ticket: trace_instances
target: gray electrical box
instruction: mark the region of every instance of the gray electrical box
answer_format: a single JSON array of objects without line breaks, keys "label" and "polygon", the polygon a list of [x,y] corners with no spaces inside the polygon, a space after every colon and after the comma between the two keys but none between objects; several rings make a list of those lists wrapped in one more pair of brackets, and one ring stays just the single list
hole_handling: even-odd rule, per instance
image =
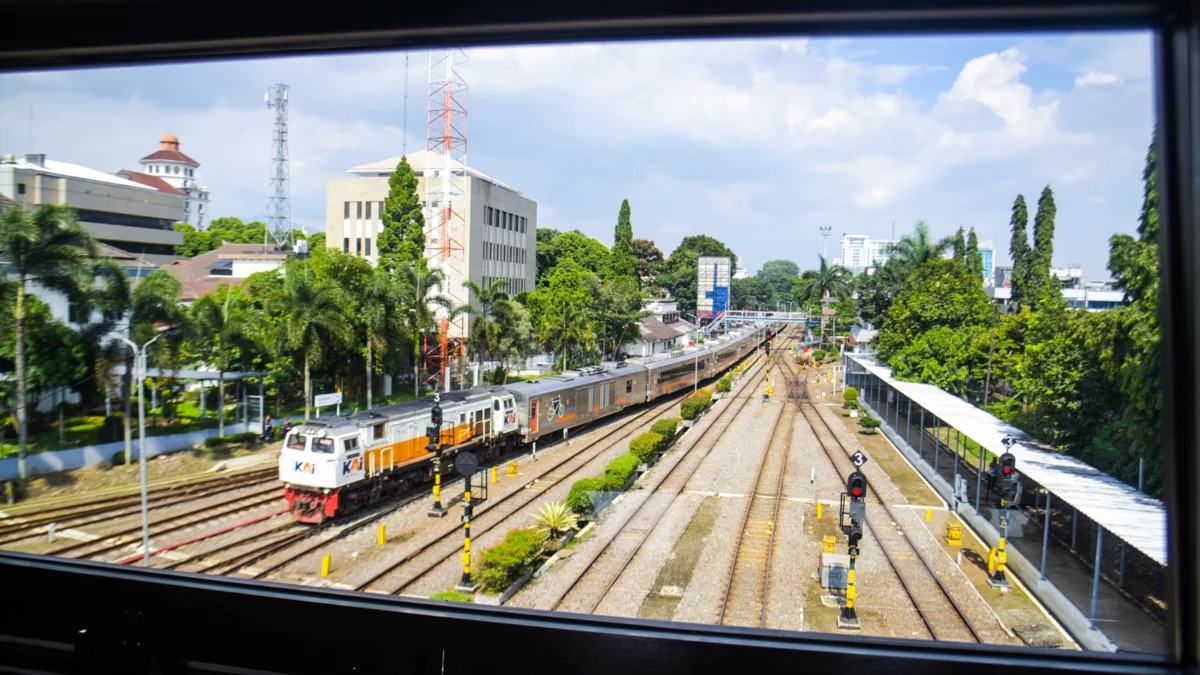
[{"label": "gray electrical box", "polygon": [[822,553],[820,564],[820,583],[823,588],[832,589],[846,589],[848,585],[848,575],[850,559],[848,554],[828,553]]}]

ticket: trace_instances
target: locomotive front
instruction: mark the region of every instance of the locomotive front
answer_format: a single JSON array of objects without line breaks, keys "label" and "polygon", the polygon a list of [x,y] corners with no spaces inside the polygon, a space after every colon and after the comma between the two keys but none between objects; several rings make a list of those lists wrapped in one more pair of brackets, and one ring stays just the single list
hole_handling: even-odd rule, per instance
[{"label": "locomotive front", "polygon": [[289,432],[280,455],[280,479],[285,485],[285,495],[289,508],[298,522],[319,524],[337,513],[340,488],[363,478],[364,471],[359,427],[352,424],[331,425],[310,420]]}]

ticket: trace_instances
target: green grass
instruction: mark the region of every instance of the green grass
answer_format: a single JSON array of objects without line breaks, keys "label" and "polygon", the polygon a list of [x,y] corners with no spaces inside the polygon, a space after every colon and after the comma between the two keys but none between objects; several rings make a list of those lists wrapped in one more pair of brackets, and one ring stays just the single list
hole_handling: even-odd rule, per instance
[{"label": "green grass", "polygon": [[473,596],[469,594],[453,590],[436,593],[430,596],[430,599],[446,601],[452,602],[469,603],[473,601]]}]

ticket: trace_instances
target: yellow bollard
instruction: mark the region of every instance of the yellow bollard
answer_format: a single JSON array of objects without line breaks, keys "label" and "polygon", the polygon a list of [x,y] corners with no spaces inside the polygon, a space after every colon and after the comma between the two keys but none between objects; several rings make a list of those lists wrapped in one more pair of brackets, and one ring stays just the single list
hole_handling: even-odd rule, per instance
[{"label": "yellow bollard", "polygon": [[380,524],[378,528],[377,539],[377,546],[383,546],[386,542],[386,528],[385,524]]},{"label": "yellow bollard", "polygon": [[494,465],[491,469],[491,483],[496,484],[498,481],[498,467]]},{"label": "yellow bollard", "polygon": [[818,520],[822,519],[823,509],[823,504],[818,501],[816,505],[816,517]]},{"label": "yellow bollard", "polygon": [[834,553],[836,548],[836,539],[834,535],[825,535],[823,538],[823,551],[826,553]]},{"label": "yellow bollard", "polygon": [[932,508],[927,508],[925,519],[926,521],[930,521],[932,520],[933,510]]},{"label": "yellow bollard", "polygon": [[321,573],[321,577],[328,577],[330,572],[331,562],[331,554],[327,554],[322,558]]}]

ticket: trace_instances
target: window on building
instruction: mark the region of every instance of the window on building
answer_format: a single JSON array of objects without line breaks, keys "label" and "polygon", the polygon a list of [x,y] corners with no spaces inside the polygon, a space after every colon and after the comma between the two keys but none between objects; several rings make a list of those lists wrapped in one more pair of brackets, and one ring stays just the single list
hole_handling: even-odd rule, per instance
[{"label": "window on building", "polygon": [[364,253],[367,257],[371,256],[371,238],[366,238],[364,244]]},{"label": "window on building", "polygon": [[356,238],[355,241],[356,255],[361,257],[362,253],[362,238]]},{"label": "window on building", "polygon": [[366,213],[365,217],[369,222],[372,218],[372,202],[366,202]]},{"label": "window on building", "polygon": [[344,219],[350,219],[350,202],[344,202]]},{"label": "window on building", "polygon": [[180,167],[176,166],[174,167],[173,168],[173,172],[176,176],[177,175],[180,173]]},{"label": "window on building", "polygon": [[348,237],[344,239],[343,253],[348,253],[349,251],[349,239]]},{"label": "window on building", "polygon": [[26,192],[26,185],[23,183],[18,183],[17,186],[17,193],[20,194],[25,194]]},{"label": "window on building", "polygon": [[357,214],[356,218],[361,220],[363,215],[363,202],[356,202],[356,210]]},{"label": "window on building", "polygon": [[68,319],[70,323],[79,324],[87,323],[89,318],[89,313],[87,303],[80,301],[70,301],[68,307]]},{"label": "window on building", "polygon": [[[175,221],[170,219],[162,219],[121,213],[117,213],[77,208],[76,213],[81,222],[98,224],[117,225],[149,229],[172,230]],[[121,249],[132,252],[128,247],[121,245]]]}]

